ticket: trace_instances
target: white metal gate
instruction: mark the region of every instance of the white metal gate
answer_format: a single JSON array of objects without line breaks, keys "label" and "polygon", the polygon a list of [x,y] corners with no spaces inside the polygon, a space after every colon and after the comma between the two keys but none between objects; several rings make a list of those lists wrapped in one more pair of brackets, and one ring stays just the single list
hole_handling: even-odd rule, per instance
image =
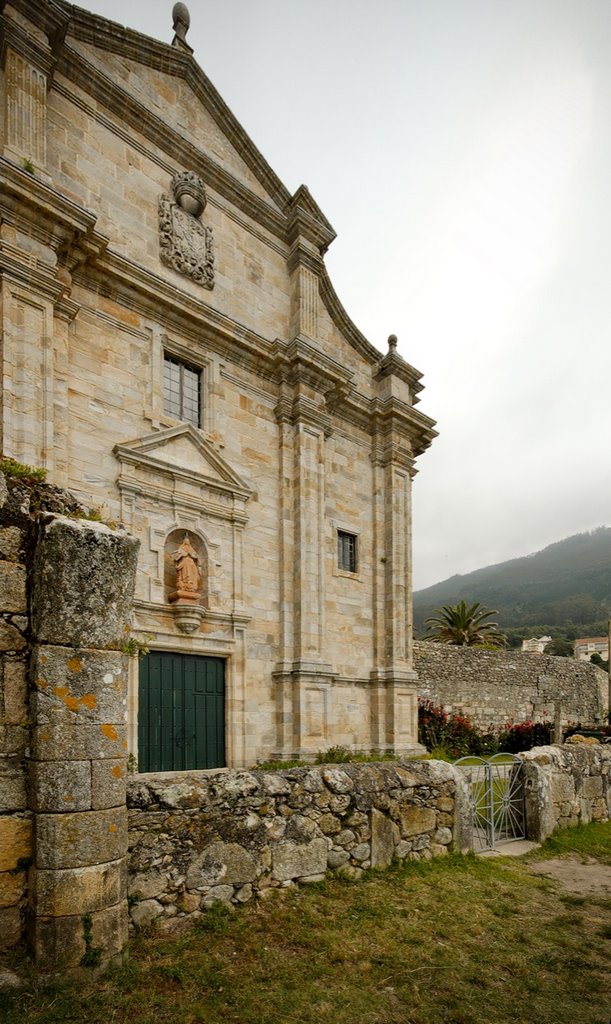
[{"label": "white metal gate", "polygon": [[487,849],[495,849],[499,843],[525,838],[525,818],[522,763],[519,756],[507,753],[500,753],[486,759],[469,755],[453,763],[465,774],[470,786],[472,805],[473,837],[473,847],[476,852]]}]

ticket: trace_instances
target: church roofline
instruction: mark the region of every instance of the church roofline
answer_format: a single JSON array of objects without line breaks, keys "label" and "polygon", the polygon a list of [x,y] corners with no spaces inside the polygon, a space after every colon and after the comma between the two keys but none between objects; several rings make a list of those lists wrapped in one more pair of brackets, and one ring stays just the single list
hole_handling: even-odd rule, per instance
[{"label": "church roofline", "polygon": [[283,210],[291,202],[291,194],[270,166],[215,87],[191,53],[138,32],[62,0],[54,0],[55,4],[70,16],[68,33],[76,39],[98,48],[122,55],[147,66],[185,80],[219,127],[235,147],[238,153],[277,206]]}]

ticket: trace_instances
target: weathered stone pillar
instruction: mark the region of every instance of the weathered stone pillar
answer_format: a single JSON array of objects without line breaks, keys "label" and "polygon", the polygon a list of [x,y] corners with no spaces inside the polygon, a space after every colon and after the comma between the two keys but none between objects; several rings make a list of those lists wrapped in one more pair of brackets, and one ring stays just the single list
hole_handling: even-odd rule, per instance
[{"label": "weathered stone pillar", "polygon": [[47,514],[42,518],[36,544],[31,590],[32,660],[30,668],[32,735],[29,775],[29,801],[34,823],[34,853],[29,882],[29,935],[37,966],[52,971],[99,966],[121,953],[127,938],[126,870],[127,816],[125,801],[127,693],[127,657],[120,652],[126,637],[134,587],[138,542],[122,531],[114,531],[101,524]]}]

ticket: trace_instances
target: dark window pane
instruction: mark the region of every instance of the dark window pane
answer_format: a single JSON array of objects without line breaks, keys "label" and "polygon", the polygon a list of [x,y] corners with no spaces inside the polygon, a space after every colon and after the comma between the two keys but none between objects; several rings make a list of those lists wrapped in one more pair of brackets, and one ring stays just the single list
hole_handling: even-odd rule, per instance
[{"label": "dark window pane", "polygon": [[338,531],[338,567],[342,570],[350,572],[357,572],[357,536],[343,531]]},{"label": "dark window pane", "polygon": [[171,417],[187,421],[199,428],[200,422],[200,389],[201,375],[200,371],[187,366],[176,359],[166,355],[164,359],[164,412]]}]

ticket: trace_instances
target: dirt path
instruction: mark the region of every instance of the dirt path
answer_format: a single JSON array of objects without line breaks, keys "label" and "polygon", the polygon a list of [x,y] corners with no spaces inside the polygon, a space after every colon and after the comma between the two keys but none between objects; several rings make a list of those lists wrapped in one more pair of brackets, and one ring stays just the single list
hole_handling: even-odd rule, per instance
[{"label": "dirt path", "polygon": [[603,864],[593,858],[568,857],[560,859],[551,859],[529,864],[527,868],[534,873],[549,877],[559,882],[567,889],[576,894],[584,896],[599,896],[611,898],[611,866]]}]

